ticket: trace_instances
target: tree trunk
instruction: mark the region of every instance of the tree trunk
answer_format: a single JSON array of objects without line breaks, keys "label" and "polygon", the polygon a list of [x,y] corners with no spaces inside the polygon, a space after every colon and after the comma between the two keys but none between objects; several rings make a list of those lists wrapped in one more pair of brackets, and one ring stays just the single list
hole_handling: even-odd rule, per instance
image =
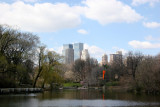
[{"label": "tree trunk", "polygon": [[42,87],[43,89],[46,82],[46,79],[44,79],[41,89]]},{"label": "tree trunk", "polygon": [[42,70],[42,66],[39,70],[34,82],[33,87],[34,89],[36,86],[36,84],[39,77]]}]

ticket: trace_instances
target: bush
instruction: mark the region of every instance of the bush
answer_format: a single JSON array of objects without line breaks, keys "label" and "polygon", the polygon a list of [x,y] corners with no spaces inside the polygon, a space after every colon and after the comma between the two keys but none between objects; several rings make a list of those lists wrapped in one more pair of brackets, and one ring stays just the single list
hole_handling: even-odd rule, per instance
[{"label": "bush", "polygon": [[9,78],[5,78],[0,76],[0,88],[16,88],[17,86],[16,82],[13,80]]},{"label": "bush", "polygon": [[108,82],[107,81],[106,86],[118,86],[119,84],[119,82],[117,81],[111,81],[113,82]]}]

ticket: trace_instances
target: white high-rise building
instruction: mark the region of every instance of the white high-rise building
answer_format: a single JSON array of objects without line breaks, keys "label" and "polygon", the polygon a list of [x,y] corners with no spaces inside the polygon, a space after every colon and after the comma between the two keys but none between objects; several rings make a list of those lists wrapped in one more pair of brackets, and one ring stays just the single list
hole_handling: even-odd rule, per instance
[{"label": "white high-rise building", "polygon": [[97,65],[98,65],[98,63],[97,59],[93,58],[90,59],[90,60],[92,64]]},{"label": "white high-rise building", "polygon": [[110,63],[116,62],[121,63],[122,63],[122,51],[117,51],[116,54],[110,54]]},{"label": "white high-rise building", "polygon": [[102,57],[102,63],[101,61],[102,65],[104,65],[108,64],[108,57],[105,53]]},{"label": "white high-rise building", "polygon": [[122,55],[122,51],[117,51],[116,54]]},{"label": "white high-rise building", "polygon": [[82,52],[81,59],[86,61],[89,57],[90,59],[90,56],[88,52],[88,49],[86,49],[82,50]]}]

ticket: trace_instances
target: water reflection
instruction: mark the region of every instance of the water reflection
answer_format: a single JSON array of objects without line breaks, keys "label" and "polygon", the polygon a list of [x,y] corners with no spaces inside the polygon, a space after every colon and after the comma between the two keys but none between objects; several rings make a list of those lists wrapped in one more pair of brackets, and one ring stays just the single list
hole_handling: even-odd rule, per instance
[{"label": "water reflection", "polygon": [[105,107],[122,106],[120,107],[125,106],[157,106],[160,104],[158,103],[149,103],[145,102],[147,103],[141,102],[128,101],[114,100],[56,100],[50,101],[49,100],[41,102],[41,107],[47,106],[66,107],[72,107],[70,106],[75,107]]},{"label": "water reflection", "polygon": [[100,90],[60,90],[62,91],[45,92],[40,94],[14,95],[1,95],[0,98],[0,107],[100,107],[98,106],[103,107],[121,106],[149,106],[156,107],[160,106],[160,96],[145,95],[139,95],[128,93],[122,93],[118,92],[106,91],[105,93]]}]

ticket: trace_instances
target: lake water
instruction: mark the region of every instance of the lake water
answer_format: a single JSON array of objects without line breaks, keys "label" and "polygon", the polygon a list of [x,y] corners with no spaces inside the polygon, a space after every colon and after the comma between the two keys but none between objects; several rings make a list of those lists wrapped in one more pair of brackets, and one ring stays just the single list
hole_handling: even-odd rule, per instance
[{"label": "lake water", "polygon": [[146,94],[141,95],[130,93],[126,93],[110,91],[106,91],[104,92],[100,90],[58,90],[60,91],[47,92],[35,94],[30,94],[4,95],[0,95],[0,107],[125,107],[123,106],[128,107],[160,107],[160,96],[148,95],[144,95]]}]

